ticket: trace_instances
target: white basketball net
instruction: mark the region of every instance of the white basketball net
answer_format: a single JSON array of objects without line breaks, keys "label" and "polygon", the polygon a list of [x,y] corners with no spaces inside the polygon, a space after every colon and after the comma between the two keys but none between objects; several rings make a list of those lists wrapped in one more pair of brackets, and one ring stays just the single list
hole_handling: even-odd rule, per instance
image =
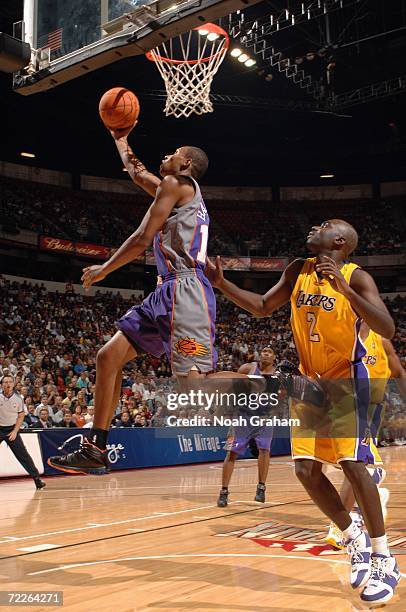
[{"label": "white basketball net", "polygon": [[209,31],[208,35],[203,35],[198,32],[206,30],[210,24],[200,26],[199,30],[194,29],[176,38],[165,42],[149,52],[150,58],[155,62],[164,81],[167,95],[164,111],[166,116],[183,117],[188,117],[193,113],[200,115],[214,111],[213,106],[210,100],[210,92],[213,79],[219,68],[225,56],[228,46],[228,35],[218,27],[215,28],[220,32],[214,40],[215,33]]}]

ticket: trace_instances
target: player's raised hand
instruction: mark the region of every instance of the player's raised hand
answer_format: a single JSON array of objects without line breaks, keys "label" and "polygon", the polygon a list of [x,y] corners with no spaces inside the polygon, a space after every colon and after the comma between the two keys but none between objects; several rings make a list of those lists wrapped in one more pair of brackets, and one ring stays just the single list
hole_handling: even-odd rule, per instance
[{"label": "player's raised hand", "polygon": [[104,270],[103,265],[94,265],[83,269],[83,274],[81,278],[82,284],[85,289],[87,289],[94,284],[104,279],[107,275]]},{"label": "player's raised hand", "polygon": [[114,139],[115,140],[119,140],[119,139],[127,137],[134,128],[138,122],[137,119],[132,125],[124,128],[110,129],[110,133]]},{"label": "player's raised hand", "polygon": [[220,256],[217,256],[214,263],[207,257],[205,272],[207,277],[212,285],[219,288],[224,280],[223,269],[221,264],[221,260]]},{"label": "player's raised hand", "polygon": [[345,295],[349,292],[350,287],[340,270],[336,262],[328,256],[322,255],[320,262],[316,262],[315,268],[317,272],[321,274],[326,277],[329,281],[331,285],[336,291],[341,293]]}]

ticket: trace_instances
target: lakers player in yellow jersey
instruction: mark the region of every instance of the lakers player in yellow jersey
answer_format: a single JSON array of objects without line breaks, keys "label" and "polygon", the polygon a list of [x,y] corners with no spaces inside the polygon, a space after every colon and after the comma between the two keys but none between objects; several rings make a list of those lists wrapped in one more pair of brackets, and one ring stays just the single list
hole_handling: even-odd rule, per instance
[{"label": "lakers player in yellow jersey", "polygon": [[[360,599],[373,603],[384,603],[390,600],[401,577],[398,565],[389,552],[379,496],[376,486],[365,465],[380,460],[366,428],[370,389],[367,369],[363,361],[366,351],[360,336],[360,330],[363,320],[374,332],[391,339],[395,330],[393,321],[371,276],[355,264],[348,261],[348,257],[357,245],[358,237],[354,228],[344,220],[332,219],[312,228],[307,238],[307,247],[315,256],[304,260],[297,259],[287,266],[279,282],[264,295],[243,290],[224,278],[219,257],[209,267],[208,274],[211,281],[227,298],[257,317],[270,316],[274,311],[290,301],[292,330],[300,361],[300,369],[303,374],[327,385],[335,381],[350,381],[352,393],[344,392],[340,401],[334,402],[333,408],[336,414],[334,435],[303,437],[303,432],[292,431],[292,451],[297,476],[319,509],[336,524],[344,534],[350,555],[351,567],[350,581],[353,588],[364,587]],[[368,532],[361,532],[344,506],[335,488],[322,471],[323,463],[339,464],[352,486],[358,504],[362,511]],[[342,422],[340,409],[353,416],[352,423],[354,431],[349,434],[347,418],[342,437],[338,436]],[[295,410],[303,408],[296,405]]]},{"label": "lakers player in yellow jersey", "polygon": [[[383,338],[371,330],[364,322],[361,327],[361,339],[366,349],[366,353],[363,359],[368,371],[371,386],[369,416],[371,430],[376,438],[382,424],[384,409],[384,397],[389,377],[396,381],[402,399],[406,403],[406,373],[397,354],[390,340]],[[362,525],[363,521],[362,514],[357,506],[354,507],[355,501],[354,493],[348,480],[345,477],[340,492],[340,497],[344,505],[350,512],[354,520]],[[335,524],[331,523],[326,540],[336,548],[343,548],[343,539],[342,534]],[[382,483],[386,475],[385,471],[382,467],[368,468],[377,487]],[[384,518],[387,513],[386,508],[389,498],[389,489],[379,488],[379,492]]]}]

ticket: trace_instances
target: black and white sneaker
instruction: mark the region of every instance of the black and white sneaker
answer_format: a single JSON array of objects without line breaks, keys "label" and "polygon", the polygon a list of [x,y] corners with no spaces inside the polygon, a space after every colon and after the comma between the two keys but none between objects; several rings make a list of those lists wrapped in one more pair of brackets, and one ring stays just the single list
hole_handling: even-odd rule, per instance
[{"label": "black and white sneaker", "polygon": [[228,504],[228,489],[221,488],[220,493],[217,502],[217,506],[220,507],[226,507]]},{"label": "black and white sneaker", "polygon": [[42,481],[39,477],[38,477],[34,479],[34,482],[37,490],[40,490],[46,487],[46,483]]},{"label": "black and white sneaker", "polygon": [[100,449],[85,438],[79,447],[79,449],[64,456],[55,456],[48,458],[47,464],[58,470],[69,473],[80,473],[100,475],[106,474],[109,471],[108,466],[107,451]]},{"label": "black and white sneaker", "polygon": [[262,503],[265,503],[265,494],[266,486],[260,482],[257,486],[255,498],[254,497],[255,501]]}]

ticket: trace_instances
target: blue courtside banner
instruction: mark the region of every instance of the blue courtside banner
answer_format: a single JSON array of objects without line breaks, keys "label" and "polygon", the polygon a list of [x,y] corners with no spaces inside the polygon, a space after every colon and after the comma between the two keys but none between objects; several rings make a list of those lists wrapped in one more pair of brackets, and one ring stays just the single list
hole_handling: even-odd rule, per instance
[{"label": "blue courtside banner", "polygon": [[[228,431],[227,427],[170,427],[166,428],[116,428],[109,431],[108,452],[111,469],[124,469],[166,466],[215,461],[222,461],[226,454],[224,448]],[[89,429],[74,429],[46,429],[39,431],[40,441],[44,466],[46,474],[61,473],[49,466],[46,461],[50,456],[61,454],[60,447],[65,444],[64,452],[69,452],[76,449],[82,437],[89,434]],[[289,439],[274,439],[271,451],[272,455],[285,455],[290,453]],[[242,458],[250,458],[252,454],[248,451]]]}]

